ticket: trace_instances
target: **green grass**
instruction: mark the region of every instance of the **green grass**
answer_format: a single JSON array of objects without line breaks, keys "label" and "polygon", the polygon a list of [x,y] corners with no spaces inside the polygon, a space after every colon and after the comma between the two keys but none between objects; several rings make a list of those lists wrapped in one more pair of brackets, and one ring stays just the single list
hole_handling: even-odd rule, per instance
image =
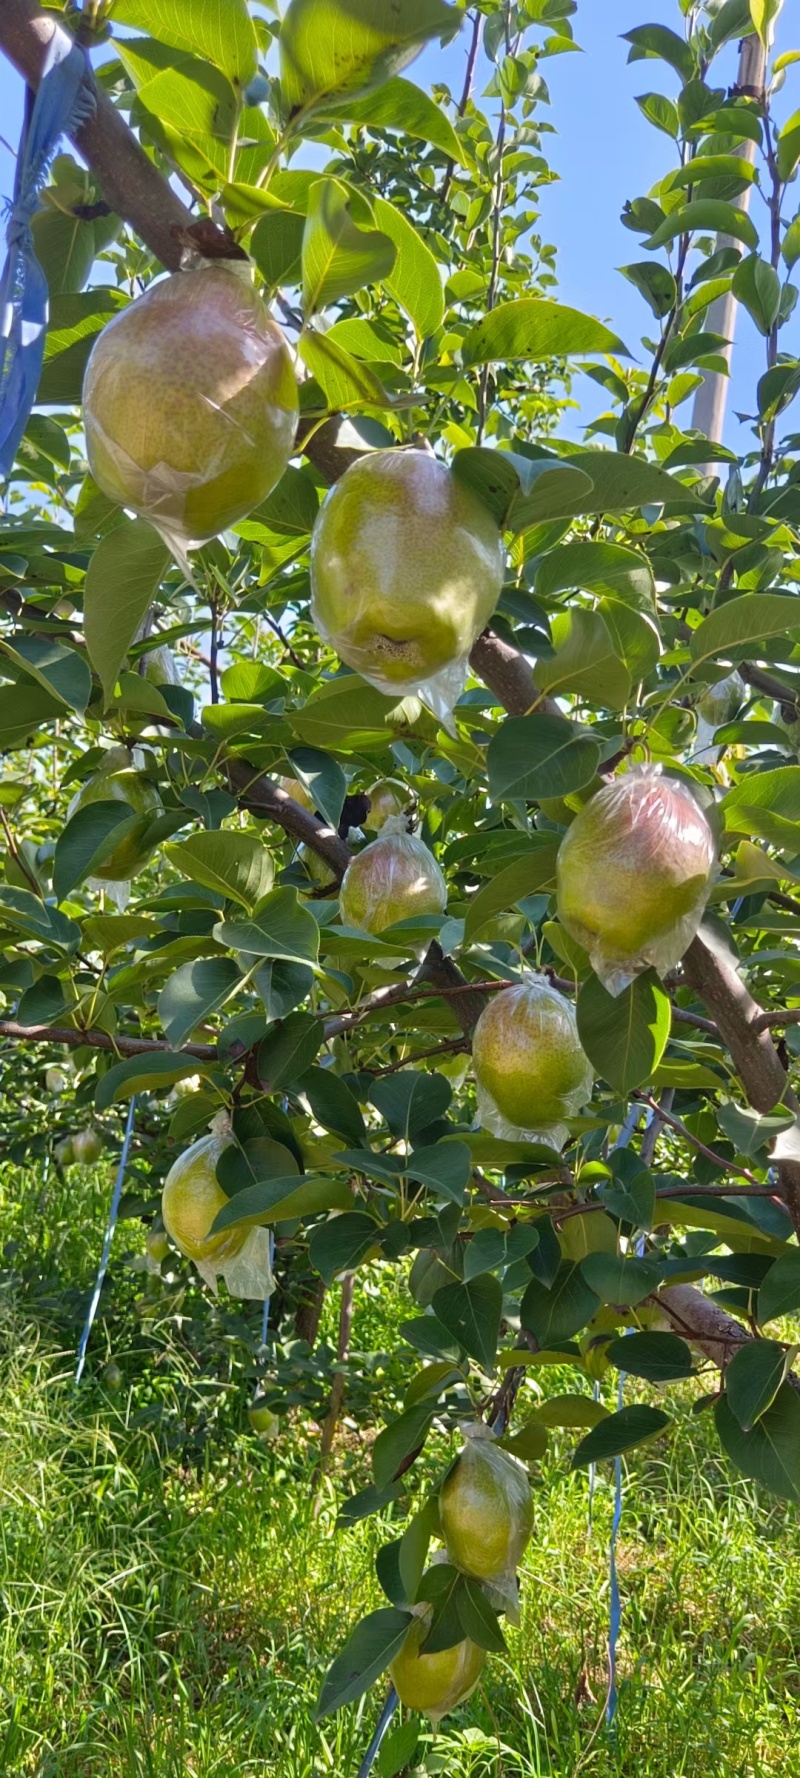
[{"label": "green grass", "polygon": [[[380,1602],[371,1570],[375,1547],[392,1533],[387,1521],[334,1530],[343,1476],[367,1479],[368,1447],[346,1426],[336,1468],[315,1516],[313,1427],[298,1415],[277,1446],[262,1448],[246,1429],[244,1368],[211,1344],[204,1369],[185,1339],[144,1333],[131,1308],[142,1280],[118,1265],[112,1306],[96,1333],[85,1385],[73,1391],[74,1338],[99,1245],[107,1182],[100,1170],[81,1181],[80,1214],[54,1183],[42,1217],[30,1176],[0,1179],[5,1231],[11,1231],[0,1301],[0,1773],[18,1778],[354,1778],[383,1697],[379,1687],[358,1707],[314,1727],[311,1713],[322,1672],[360,1610]],[[734,1478],[720,1457],[707,1416],[693,1417],[689,1390],[675,1405],[676,1428],[629,1463],[619,1558],[624,1604],[618,1721],[612,1736],[599,1723],[605,1691],[611,1472],[603,1466],[589,1531],[586,1476],[568,1474],[569,1436],[555,1445],[536,1483],[536,1532],[525,1566],[522,1626],[509,1634],[510,1657],[489,1662],[484,1688],[432,1738],[421,1732],[414,1770],[460,1778],[763,1778],[800,1774],[800,1535],[796,1513]],[[371,1346],[399,1311],[372,1283],[356,1304],[356,1338]],[[128,1379],[120,1395],[108,1395],[101,1378],[110,1339]],[[135,1243],[122,1228],[117,1253]]]}]

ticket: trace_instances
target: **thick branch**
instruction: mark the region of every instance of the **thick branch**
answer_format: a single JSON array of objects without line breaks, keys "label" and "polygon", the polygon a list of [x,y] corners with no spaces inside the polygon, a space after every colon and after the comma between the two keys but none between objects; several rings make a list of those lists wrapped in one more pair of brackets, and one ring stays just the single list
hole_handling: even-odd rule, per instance
[{"label": "thick branch", "polygon": [[486,630],[474,644],[470,657],[470,663],[473,669],[495,695],[510,715],[523,715],[534,710],[547,715],[562,715],[561,710],[556,700],[540,692],[536,686],[533,671],[524,655],[490,630]]},{"label": "thick branch", "polygon": [[343,876],[351,857],[349,848],[336,831],[305,809],[270,779],[261,775],[245,761],[227,761],[225,770],[229,783],[241,806],[262,817],[269,816],[296,839],[307,844],[327,862],[339,880]]},{"label": "thick branch", "polygon": [[[195,219],[140,146],[122,116],[101,89],[97,89],[95,113],[73,136],[75,146],[99,179],[105,200],[113,211],[125,219],[158,259],[171,270],[180,264],[181,246],[176,231],[185,230]],[[2,0],[0,7],[0,48],[31,87],[38,87],[47,46],[57,32],[67,35],[52,13],[42,11],[33,0]]]},{"label": "thick branch", "polygon": [[[741,978],[734,960],[708,927],[704,927],[683,958],[684,974],[709,1009],[732,1056],[751,1105],[757,1112],[768,1113],[781,1101],[795,1114],[800,1110],[796,1096],[789,1087],[783,1065],[768,1030],[760,1025],[762,1010]],[[787,1159],[777,1164],[779,1188],[796,1228],[800,1231],[800,1162]]]},{"label": "thick branch", "polygon": [[738,1347],[749,1342],[751,1337],[741,1323],[720,1308],[692,1285],[669,1285],[650,1300],[666,1313],[675,1332],[694,1344],[722,1370]]}]

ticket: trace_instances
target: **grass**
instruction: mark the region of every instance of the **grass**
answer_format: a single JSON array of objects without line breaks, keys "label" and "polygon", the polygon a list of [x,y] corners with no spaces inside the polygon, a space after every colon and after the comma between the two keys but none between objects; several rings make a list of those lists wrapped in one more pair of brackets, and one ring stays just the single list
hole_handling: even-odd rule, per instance
[{"label": "grass", "polygon": [[[71,1382],[77,1329],[100,1242],[107,1184],[102,1168],[81,1180],[80,1215],[55,1183],[43,1209],[35,1181],[6,1171],[0,1183],[7,1256],[0,1305],[0,1773],[19,1778],[355,1778],[382,1699],[380,1686],[360,1705],[315,1727],[311,1713],[322,1672],[360,1610],[380,1602],[372,1572],[375,1548],[394,1532],[386,1519],[335,1530],[344,1477],[366,1479],[369,1454],[347,1426],[316,1517],[312,1485],[317,1433],[299,1413],[276,1446],[262,1447],[246,1429],[244,1363],[231,1359],[235,1338],[209,1345],[203,1365],[175,1333],[146,1334],[131,1309],[142,1280],[119,1263],[130,1236],[120,1230],[113,1299],[93,1339],[87,1380],[76,1395]],[[536,1532],[525,1566],[522,1624],[508,1635],[510,1656],[491,1660],[483,1689],[432,1738],[421,1731],[412,1771],[464,1778],[761,1778],[800,1775],[800,1535],[796,1513],[730,1475],[705,1415],[692,1416],[689,1390],[674,1403],[675,1428],[628,1464],[619,1560],[624,1603],[618,1718],[612,1735],[599,1726],[605,1690],[611,1473],[603,1466],[589,1530],[586,1477],[567,1471],[568,1437],[555,1444],[536,1482]],[[403,1310],[372,1282],[356,1302],[356,1338],[392,1346],[390,1323]],[[122,1392],[111,1395],[102,1382],[110,1339],[127,1378]],[[379,1778],[392,1775],[391,1745]],[[566,1371],[552,1386],[575,1387]]]}]

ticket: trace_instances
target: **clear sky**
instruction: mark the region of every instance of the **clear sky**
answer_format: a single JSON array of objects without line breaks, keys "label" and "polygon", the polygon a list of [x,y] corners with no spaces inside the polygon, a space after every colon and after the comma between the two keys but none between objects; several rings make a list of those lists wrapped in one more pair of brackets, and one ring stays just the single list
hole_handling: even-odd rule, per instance
[{"label": "clear sky", "polygon": [[[580,0],[572,24],[583,53],[548,59],[544,69],[553,104],[541,113],[558,131],[546,140],[546,151],[560,179],[541,193],[541,234],[558,247],[559,299],[608,321],[636,356],[641,356],[640,334],[654,332],[655,323],[642,299],[615,268],[646,256],[636,236],[621,225],[620,214],[625,200],[644,193],[676,163],[670,139],[644,122],[634,96],[655,89],[674,94],[678,79],[664,63],[650,59],[627,66],[627,45],[620,34],[645,21],[679,26],[677,0]],[[764,344],[746,313],[739,314],[726,437],[736,448],[748,449],[750,430],[737,424],[734,411],[751,407],[755,385],[764,365]],[[437,46],[422,55],[408,74],[422,85],[445,79],[457,93],[463,84],[464,38],[444,52]],[[23,84],[0,58],[0,134],[13,145],[19,137]],[[596,385],[582,377],[575,386],[579,412],[565,422],[564,431],[579,438],[582,425],[603,410],[603,395]],[[779,120],[800,107],[800,63],[788,68],[786,86],[775,103]],[[790,32],[799,0],[788,0],[778,26],[778,49],[795,48]],[[781,334],[781,349],[800,353],[800,310]],[[11,191],[14,160],[0,141],[0,196]],[[714,68],[720,85],[735,78],[736,44]],[[751,212],[760,227],[766,215],[765,205],[755,192]],[[490,67],[484,59],[478,69],[477,94],[487,85]],[[800,180],[791,189],[790,215],[800,202]],[[688,403],[683,414],[688,425],[691,411]]]}]

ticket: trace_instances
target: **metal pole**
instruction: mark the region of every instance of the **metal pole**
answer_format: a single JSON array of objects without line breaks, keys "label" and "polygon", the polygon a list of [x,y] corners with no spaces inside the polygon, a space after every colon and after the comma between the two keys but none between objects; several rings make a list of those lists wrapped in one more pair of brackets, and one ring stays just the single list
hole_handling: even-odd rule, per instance
[{"label": "metal pole", "polygon": [[[692,418],[693,429],[700,432],[716,444],[722,441],[730,376],[718,371],[706,371],[695,396]],[[746,96],[763,96],[766,73],[766,52],[758,34],[745,37],[741,43],[736,90]],[[730,290],[710,306],[705,324],[707,329],[722,336],[728,343],[721,351],[730,370],[738,304]],[[747,140],[737,151],[740,157],[753,161],[756,143]],[[717,251],[737,244],[731,236],[719,233],[716,240]],[[749,209],[751,189],[749,185],[738,200],[738,207],[746,213]],[[704,473],[713,473],[713,466],[709,465]]]}]

